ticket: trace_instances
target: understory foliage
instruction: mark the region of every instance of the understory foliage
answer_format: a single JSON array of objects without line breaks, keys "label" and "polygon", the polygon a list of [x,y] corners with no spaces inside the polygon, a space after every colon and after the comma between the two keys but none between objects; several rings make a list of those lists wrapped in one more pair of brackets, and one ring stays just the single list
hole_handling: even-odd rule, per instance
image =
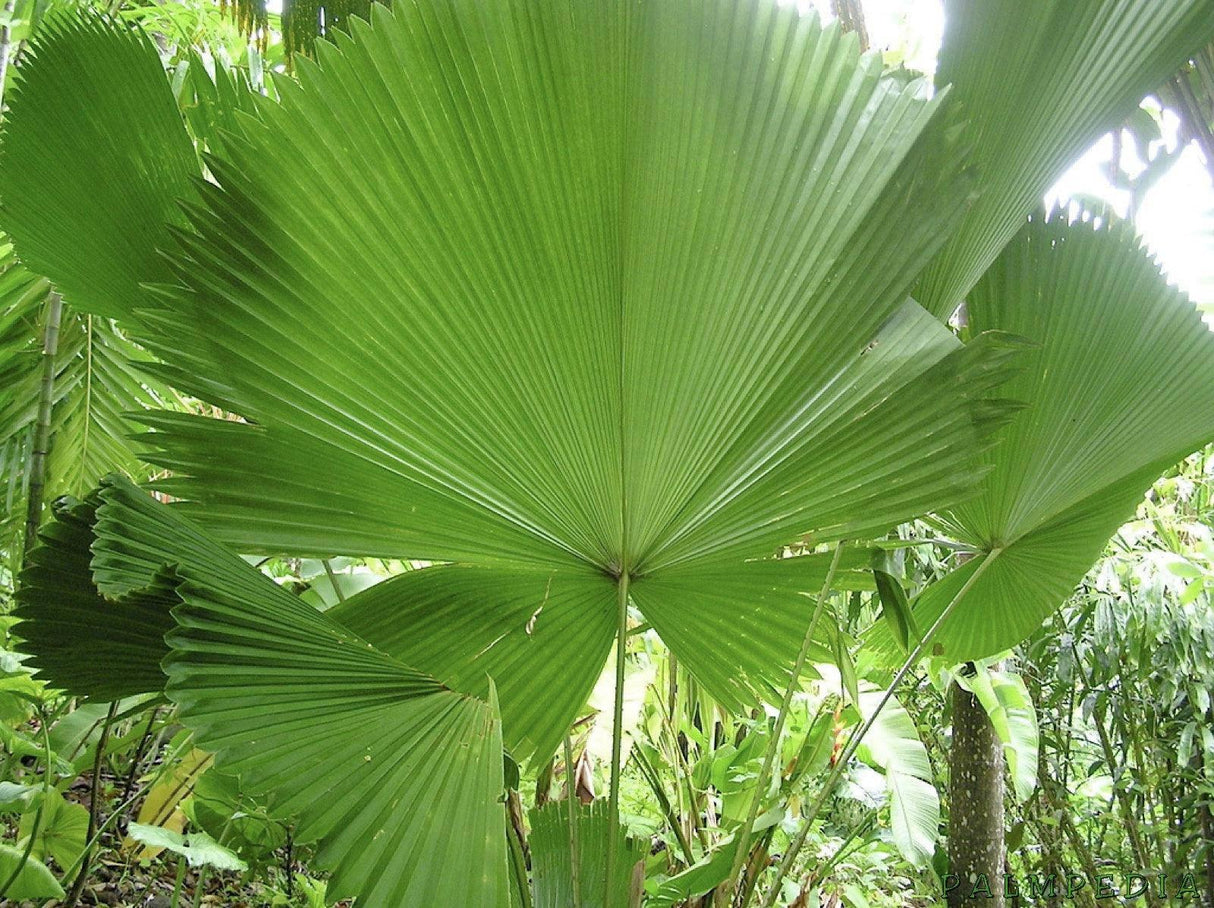
[{"label": "understory foliage", "polygon": [[[1214,439],[1214,339],[1187,296],[1166,281],[1127,221],[1040,211],[1041,196],[1073,159],[1214,38],[1209,0],[1049,2],[1027,21],[1018,2],[946,3],[948,27],[935,80],[887,67],[839,25],[769,0],[536,2],[532,0],[424,0],[392,6],[290,6],[320,29],[281,26],[294,62],[189,8],[39,10],[10,81],[0,149],[0,415],[7,587],[0,725],[7,762],[1,789],[0,897],[14,900],[148,899],[357,906],[891,905],[936,898],[947,875],[945,692],[958,683],[979,699],[1007,752],[1017,869],[1095,865],[1111,848],[1142,866],[1211,864],[1207,593],[1204,461],[1174,465]],[[1069,816],[1092,791],[1123,811],[1126,840]],[[1181,744],[1169,774],[1146,768],[1157,755],[1145,732]],[[266,8],[239,6],[241,28],[268,29]],[[1078,789],[1050,770],[1090,757]],[[1166,670],[1148,654],[1151,640],[1176,650]]]}]

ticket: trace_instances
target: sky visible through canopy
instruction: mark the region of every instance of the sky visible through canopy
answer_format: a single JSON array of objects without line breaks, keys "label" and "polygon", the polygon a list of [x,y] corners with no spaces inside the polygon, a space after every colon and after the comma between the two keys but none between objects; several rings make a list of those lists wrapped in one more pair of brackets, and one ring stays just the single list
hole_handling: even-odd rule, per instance
[{"label": "sky visible through canopy", "polygon": [[[1188,293],[1210,318],[1214,313],[1214,187],[1197,148],[1190,145],[1165,175],[1144,195],[1135,219],[1139,231],[1171,280]],[[944,31],[944,15],[941,0],[862,0],[872,47],[897,50],[908,67],[932,73]],[[1049,206],[1080,197],[1102,199],[1123,217],[1128,213],[1129,193],[1113,186],[1107,175],[1113,147],[1111,136],[1102,137],[1054,186],[1044,199]],[[1178,120],[1166,111],[1162,123],[1163,143],[1169,152],[1176,148]],[[1133,176],[1145,165],[1137,159],[1131,142],[1126,141],[1123,148],[1123,162]],[[817,8],[825,17],[830,17],[830,0],[797,0],[798,8]]]}]

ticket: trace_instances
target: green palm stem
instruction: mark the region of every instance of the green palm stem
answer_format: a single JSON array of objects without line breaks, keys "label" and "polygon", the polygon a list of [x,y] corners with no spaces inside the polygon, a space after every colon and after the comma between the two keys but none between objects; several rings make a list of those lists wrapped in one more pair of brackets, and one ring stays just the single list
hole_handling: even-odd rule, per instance
[{"label": "green palm stem", "polygon": [[683,834],[689,843],[693,833],[704,851],[710,850],[711,844],[707,833],[699,821],[699,798],[691,781],[693,777],[691,768],[679,744],[679,732],[674,718],[681,713],[680,696],[682,690],[677,683],[678,666],[674,653],[668,653],[668,671],[672,675],[668,689],[669,705],[661,714],[663,742],[673,756],[668,761],[675,764],[676,792],[679,803],[679,816],[687,826]]},{"label": "green palm stem", "polygon": [[637,765],[654,795],[659,807],[672,831],[683,857],[684,863],[689,867],[695,863],[695,857],[678,814],[664,789],[656,767],[641,748],[634,748],[633,753]]},{"label": "green palm stem", "polygon": [[[208,864],[204,864],[200,867],[196,878],[191,908],[200,908],[212,867]],[[227,817],[216,841],[220,846],[224,846],[236,815]]]},{"label": "green palm stem", "polygon": [[146,727],[131,759],[130,767],[123,784],[121,800],[126,800],[130,795],[134,787],[136,777],[140,766],[145,755],[148,751],[148,746],[151,740],[156,721],[160,711],[161,706],[154,706],[151,711]]},{"label": "green palm stem", "polygon": [[619,824],[619,798],[621,767],[625,665],[627,641],[627,622],[629,575],[626,565],[621,571],[618,582],[618,601],[612,755],[609,797],[610,832],[608,839],[604,904],[610,906],[612,902],[612,889],[617,859],[617,836],[615,831]]},{"label": "green palm stem", "polygon": [[[506,827],[511,875],[515,884],[514,891],[517,897],[520,908],[533,908],[527,871],[527,860],[524,853],[523,842],[519,829],[513,821],[508,821]],[[511,797],[517,802],[517,792],[511,792]]]},{"label": "green palm stem", "polygon": [[100,840],[101,836],[109,832],[134,804],[142,800],[164,774],[164,767],[173,766],[188,745],[192,744],[192,737],[186,736],[177,746],[167,752],[162,763],[162,770],[140,786],[138,790],[114,809],[86,843],[85,847],[63,874],[64,878],[70,877],[80,869],[85,853],[93,848]]},{"label": "green palm stem", "polygon": [[[1000,546],[989,551],[904,661],[885,691],[881,699],[860,728],[852,734],[804,819],[798,833],[791,842],[778,868],[774,879],[762,904],[762,908],[774,908],[782,880],[791,869],[821,809],[833,791],[854,754],[901,682],[917,663],[946,620],[969,591],[1003,550]],[[745,901],[739,908],[746,908]]]},{"label": "green palm stem", "polygon": [[838,568],[844,547],[844,541],[840,541],[835,547],[832,559],[825,578],[800,649],[793,666],[773,728],[746,820],[737,834],[737,844],[730,873],[718,891],[728,900],[732,897],[738,877],[747,856],[752,830],[758,816],[780,747],[779,743],[795,692],[800,689],[799,681]]},{"label": "green palm stem", "polygon": [[581,901],[580,876],[580,862],[578,832],[576,817],[576,776],[571,737],[567,733],[564,739],[564,751],[566,786],[566,803],[569,827],[570,859],[572,891],[576,900]]},{"label": "green palm stem", "polygon": [[29,464],[29,487],[23,551],[23,559],[27,558],[36,540],[42,513],[46,463],[51,437],[51,418],[54,399],[54,384],[62,308],[62,296],[53,290],[48,297],[43,339],[43,367],[33,448]]},{"label": "green palm stem", "polygon": [[[94,338],[93,314],[87,314],[85,318],[86,338],[84,347],[86,355],[85,375],[84,408],[86,414],[91,414],[93,394],[92,390],[94,370],[93,360]],[[76,484],[73,489],[73,495],[82,496],[89,491],[86,476],[90,436],[89,432],[92,421],[91,415],[83,420],[82,437],[79,458],[79,470]]]},{"label": "green palm stem", "polygon": [[744,899],[749,900],[764,868],[768,865],[771,843],[778,827],[773,825],[764,830],[755,840],[743,869],[743,873],[739,880],[737,891],[735,898],[740,901]]},{"label": "green palm stem", "polygon": [[322,563],[324,570],[337,598],[339,603],[344,603],[346,599],[338,584],[336,575],[331,565],[330,559],[322,559]]},{"label": "green palm stem", "polygon": [[186,869],[186,864],[185,859],[182,855],[178,855],[177,860],[177,870],[174,888],[170,904],[170,908],[179,908],[180,902],[180,898],[184,884]]},{"label": "green palm stem", "polygon": [[[86,842],[91,842],[96,834],[99,804],[100,778],[103,759],[113,723],[119,707],[119,701],[114,701],[109,707],[96,748],[90,790],[89,814],[86,835]],[[64,908],[74,908],[80,897],[87,879],[92,857],[92,845],[85,850],[79,872],[76,876],[68,896],[64,903]]]},{"label": "green palm stem", "polygon": [[807,885],[812,886],[826,879],[834,868],[846,857],[866,844],[865,838],[876,824],[877,814],[875,809],[870,809],[864,817],[848,834],[832,855],[819,867],[814,870],[808,878]]}]

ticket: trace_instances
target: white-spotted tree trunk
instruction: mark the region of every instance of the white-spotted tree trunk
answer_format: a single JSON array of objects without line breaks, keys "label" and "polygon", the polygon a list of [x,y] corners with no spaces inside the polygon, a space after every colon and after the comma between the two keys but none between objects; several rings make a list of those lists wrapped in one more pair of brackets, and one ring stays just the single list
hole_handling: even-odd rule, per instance
[{"label": "white-spotted tree trunk", "polygon": [[950,771],[948,846],[949,872],[946,888],[949,908],[980,906],[987,908],[1005,908],[1004,883],[1005,852],[1004,845],[1003,778],[1004,759],[1001,744],[982,705],[975,696],[954,683],[951,690],[952,710],[952,738],[949,757]]}]

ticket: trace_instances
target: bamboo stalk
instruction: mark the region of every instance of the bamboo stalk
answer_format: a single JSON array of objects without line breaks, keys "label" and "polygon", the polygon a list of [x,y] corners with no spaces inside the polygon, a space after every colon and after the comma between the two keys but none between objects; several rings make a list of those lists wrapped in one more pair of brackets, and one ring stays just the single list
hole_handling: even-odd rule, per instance
[{"label": "bamboo stalk", "polygon": [[51,441],[51,419],[54,400],[54,384],[62,308],[62,298],[57,292],[51,291],[48,297],[43,337],[43,367],[33,449],[29,464],[29,476],[26,519],[23,552],[23,560],[27,558],[36,541],[41,519],[45,486],[45,469]]}]

